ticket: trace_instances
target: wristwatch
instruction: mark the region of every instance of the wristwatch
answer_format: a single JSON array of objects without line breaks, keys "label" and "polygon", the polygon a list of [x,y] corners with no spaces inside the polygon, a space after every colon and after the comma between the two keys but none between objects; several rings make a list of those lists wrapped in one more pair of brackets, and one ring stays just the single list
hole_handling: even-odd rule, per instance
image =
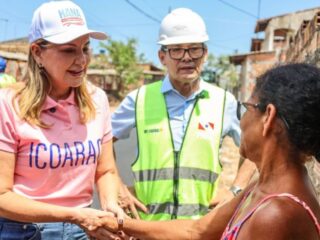
[{"label": "wristwatch", "polygon": [[118,231],[123,231],[124,220],[122,219],[117,219],[118,227],[117,231],[120,232]]},{"label": "wristwatch", "polygon": [[233,193],[234,196],[236,196],[243,190],[239,187],[237,186],[232,185],[234,186],[231,186],[229,190]]}]

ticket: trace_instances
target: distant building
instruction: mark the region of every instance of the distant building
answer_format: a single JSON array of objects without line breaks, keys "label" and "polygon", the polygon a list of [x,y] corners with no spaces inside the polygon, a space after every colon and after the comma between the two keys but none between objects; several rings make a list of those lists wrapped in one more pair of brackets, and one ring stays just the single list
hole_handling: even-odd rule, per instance
[{"label": "distant building", "polygon": [[320,31],[319,33],[320,25],[320,12],[319,10],[310,21],[306,20],[302,22],[298,31],[293,39],[290,43],[289,47],[286,53],[286,61],[291,62],[299,62],[306,61],[306,62],[318,65],[320,68]]},{"label": "distant building", "polygon": [[7,60],[7,65],[6,72],[11,75],[15,77],[18,81],[22,81],[25,75],[26,75],[27,67],[28,42],[27,38],[21,38],[16,40],[6,41],[0,42],[0,56],[1,56]]},{"label": "distant building", "polygon": [[109,91],[109,93],[117,89],[116,82],[117,84],[116,78],[117,80],[118,75],[115,70],[116,69],[95,69],[89,68],[87,72],[87,76],[88,80],[92,82],[94,85],[98,86],[103,89],[108,93]]},{"label": "distant building", "polygon": [[144,77],[143,82],[143,84],[150,83],[160,80],[161,80],[164,78],[165,72],[161,69],[157,67],[151,63],[142,63],[144,64],[139,64],[139,65],[143,70]]},{"label": "distant building", "polygon": [[14,39],[0,42],[0,50],[9,52],[20,53],[27,55],[29,51],[29,47],[28,38],[17,38],[19,39]]},{"label": "distant building", "polygon": [[[302,25],[306,25],[320,10],[320,8],[314,8],[264,19],[258,20],[255,27],[255,33],[264,32],[264,38],[252,38],[250,52],[248,53],[238,54],[230,56],[230,62],[240,66],[240,82],[241,86],[239,95],[241,100],[247,99],[250,95],[251,91],[255,84],[256,78],[277,63],[284,62],[295,59],[305,59],[301,54],[297,53],[302,50],[301,46],[297,47],[298,42],[301,37],[297,37]],[[310,51],[315,51],[315,47],[310,47]],[[296,56],[289,52],[291,51],[295,52]],[[297,48],[297,51],[292,49]]]}]

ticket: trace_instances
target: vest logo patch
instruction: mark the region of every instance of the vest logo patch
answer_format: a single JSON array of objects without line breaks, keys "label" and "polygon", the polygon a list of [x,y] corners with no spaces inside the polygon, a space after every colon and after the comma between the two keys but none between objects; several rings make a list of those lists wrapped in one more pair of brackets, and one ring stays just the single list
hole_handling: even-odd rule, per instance
[{"label": "vest logo patch", "polygon": [[161,128],[155,128],[153,129],[145,129],[144,132],[145,134],[154,133],[159,133],[163,131],[163,129]]},{"label": "vest logo patch", "polygon": [[214,130],[214,123],[210,122],[204,123],[200,123],[199,121],[198,126],[198,130],[204,130],[202,131],[210,130]]}]

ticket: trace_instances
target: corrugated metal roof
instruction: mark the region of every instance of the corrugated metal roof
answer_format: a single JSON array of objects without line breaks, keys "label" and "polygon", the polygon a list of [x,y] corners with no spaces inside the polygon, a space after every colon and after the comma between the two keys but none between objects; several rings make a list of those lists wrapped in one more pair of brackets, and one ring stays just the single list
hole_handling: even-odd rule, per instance
[{"label": "corrugated metal roof", "polygon": [[9,52],[0,50],[0,56],[1,56],[5,58],[10,60],[14,60],[27,61],[28,57],[27,58],[27,54],[21,53]]}]

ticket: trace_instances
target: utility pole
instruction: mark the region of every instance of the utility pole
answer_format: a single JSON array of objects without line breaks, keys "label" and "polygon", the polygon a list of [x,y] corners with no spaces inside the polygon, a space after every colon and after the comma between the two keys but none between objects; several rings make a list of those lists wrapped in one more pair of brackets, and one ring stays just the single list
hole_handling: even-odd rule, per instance
[{"label": "utility pole", "polygon": [[[260,18],[261,6],[261,0],[258,0],[257,16],[257,20],[258,22]],[[256,37],[258,40],[259,36],[259,33],[256,33]]]},{"label": "utility pole", "polygon": [[0,18],[0,21],[3,21],[4,23],[4,30],[3,39],[2,40],[6,39],[7,25],[9,20],[4,18]]}]

